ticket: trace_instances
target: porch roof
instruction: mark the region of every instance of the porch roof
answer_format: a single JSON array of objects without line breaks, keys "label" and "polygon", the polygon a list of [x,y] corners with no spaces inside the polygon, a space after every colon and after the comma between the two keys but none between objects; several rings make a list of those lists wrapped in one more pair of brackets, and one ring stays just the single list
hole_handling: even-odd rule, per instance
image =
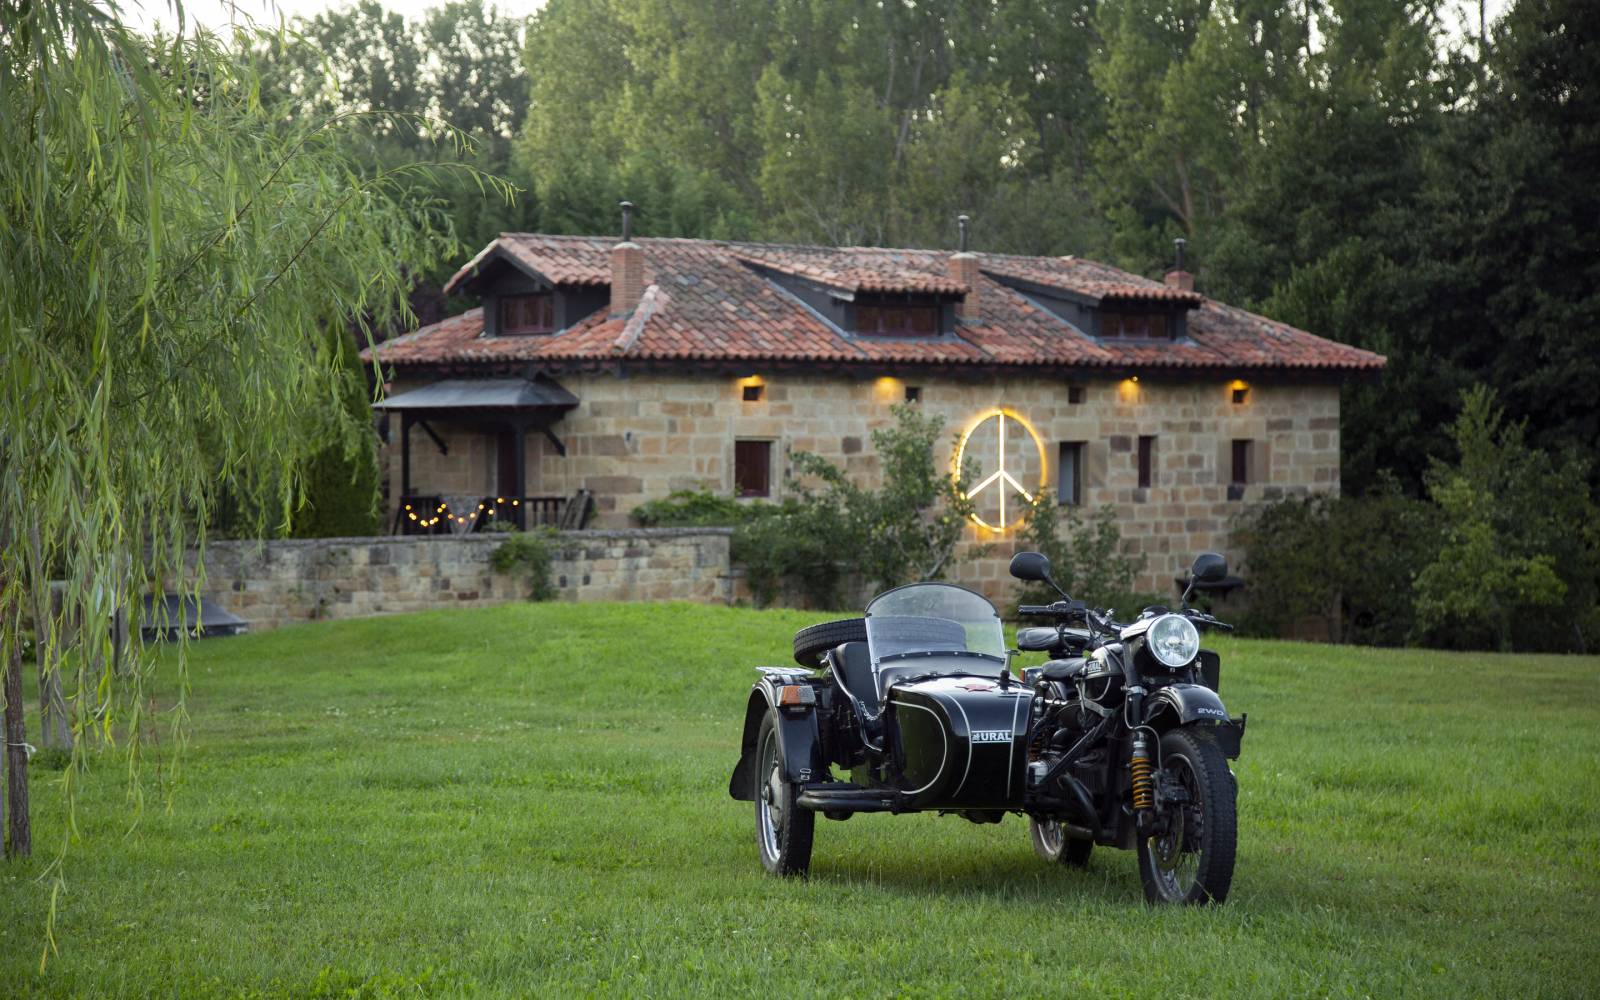
[{"label": "porch roof", "polygon": [[487,378],[483,379],[448,379],[390,396],[372,405],[375,410],[390,412],[432,412],[488,409],[497,410],[558,409],[563,411],[575,408],[579,403],[578,398],[554,381],[542,378],[532,380],[523,378]]}]

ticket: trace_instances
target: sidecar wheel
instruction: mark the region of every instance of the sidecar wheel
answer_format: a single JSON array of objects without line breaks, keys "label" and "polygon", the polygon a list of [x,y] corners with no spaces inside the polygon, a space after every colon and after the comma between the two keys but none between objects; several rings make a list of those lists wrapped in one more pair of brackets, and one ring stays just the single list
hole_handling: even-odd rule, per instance
[{"label": "sidecar wheel", "polygon": [[801,629],[795,634],[793,642],[794,658],[800,665],[816,669],[823,665],[823,657],[827,651],[843,643],[867,640],[865,618],[854,618],[821,623]]},{"label": "sidecar wheel", "polygon": [[1169,731],[1160,740],[1161,766],[1166,781],[1184,790],[1188,803],[1163,803],[1158,793],[1158,829],[1156,835],[1143,839],[1137,847],[1141,879],[1148,903],[1221,904],[1227,898],[1234,869],[1237,831],[1236,784],[1220,747],[1209,737],[1182,728]]},{"label": "sidecar wheel", "polygon": [[1059,822],[1054,820],[1041,820],[1030,817],[1029,821],[1030,839],[1036,853],[1045,861],[1075,868],[1086,868],[1094,845],[1092,840],[1075,838],[1067,834]]},{"label": "sidecar wheel", "polygon": [[757,739],[758,751],[754,793],[756,820],[756,838],[763,866],[770,872],[782,876],[807,875],[812,848],[815,814],[799,806],[797,784],[785,780],[778,760],[775,714],[770,710],[762,722]]}]

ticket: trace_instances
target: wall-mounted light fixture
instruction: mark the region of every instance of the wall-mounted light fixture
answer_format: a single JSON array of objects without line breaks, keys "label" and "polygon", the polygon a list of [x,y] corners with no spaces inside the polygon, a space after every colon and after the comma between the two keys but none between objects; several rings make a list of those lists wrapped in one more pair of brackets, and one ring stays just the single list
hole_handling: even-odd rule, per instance
[{"label": "wall-mounted light fixture", "polygon": [[1229,387],[1231,396],[1232,403],[1239,405],[1247,404],[1249,401],[1250,387],[1248,383],[1242,380],[1236,379],[1231,382]]},{"label": "wall-mounted light fixture", "polygon": [[739,380],[741,397],[744,402],[761,402],[765,397],[764,393],[765,387],[764,380],[758,375],[750,375]]}]

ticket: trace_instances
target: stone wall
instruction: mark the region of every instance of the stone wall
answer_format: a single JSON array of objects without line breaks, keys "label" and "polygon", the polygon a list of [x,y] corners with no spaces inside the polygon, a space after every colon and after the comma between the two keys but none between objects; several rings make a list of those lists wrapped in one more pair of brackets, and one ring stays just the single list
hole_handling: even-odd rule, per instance
[{"label": "stone wall", "polygon": [[[957,436],[1002,407],[1013,416],[1006,442],[1008,471],[1029,491],[1058,488],[1060,444],[1082,442],[1085,509],[1114,505],[1127,544],[1149,560],[1142,586],[1166,592],[1197,550],[1216,549],[1236,560],[1228,530],[1234,515],[1265,498],[1339,489],[1339,391],[1337,385],[1255,381],[1235,403],[1233,380],[1055,380],[1043,378],[852,377],[754,372],[746,377],[703,375],[561,375],[558,380],[583,402],[552,428],[567,448],[564,457],[540,434],[527,439],[528,495],[567,495],[584,486],[596,494],[598,527],[623,528],[634,505],[682,489],[733,490],[734,441],[749,438],[773,442],[774,498],[781,498],[792,454],[803,449],[836,461],[853,478],[868,484],[879,475],[870,432],[893,422],[889,407],[917,388],[923,410],[943,416],[951,436],[939,460],[952,459]],[[412,430],[412,486],[421,493],[493,495],[498,489],[493,438],[469,427],[438,425],[450,453],[444,456],[421,429]],[[968,545],[992,543],[989,557],[959,564],[955,578],[1001,597],[1010,591],[1005,565],[1015,548],[1013,521],[1002,531],[972,525]],[[974,430],[969,445],[984,475],[995,463],[999,441],[992,421]],[[1251,441],[1253,474],[1242,487],[1231,487],[1231,447],[1234,440]],[[1155,438],[1152,485],[1138,486],[1138,441],[1146,435]],[[384,449],[391,509],[400,496],[398,439]],[[743,388],[755,382],[763,386],[760,401],[744,402]]]},{"label": "stone wall", "polygon": [[[526,599],[529,587],[522,575],[493,572],[489,559],[505,535],[481,534],[467,536],[352,538],[306,540],[213,542],[206,548],[207,593],[259,630],[297,621],[357,617]],[[682,600],[726,602],[730,592],[727,528],[570,531],[557,536],[552,578],[562,600]]]}]

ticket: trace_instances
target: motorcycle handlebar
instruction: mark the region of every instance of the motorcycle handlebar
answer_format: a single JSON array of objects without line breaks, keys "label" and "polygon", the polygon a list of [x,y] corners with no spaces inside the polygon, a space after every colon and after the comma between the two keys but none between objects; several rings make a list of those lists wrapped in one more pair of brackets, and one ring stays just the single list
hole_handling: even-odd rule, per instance
[{"label": "motorcycle handlebar", "polygon": [[[1111,620],[1112,609],[1094,610],[1077,601],[1059,601],[1048,605],[1019,605],[1016,612],[1022,616],[1052,616],[1066,618],[1082,615],[1088,624],[1109,632],[1119,632],[1128,625]],[[1196,609],[1186,609],[1182,613],[1197,623],[1226,631],[1232,631],[1234,627]]]},{"label": "motorcycle handlebar", "polygon": [[1190,619],[1211,628],[1215,628],[1231,632],[1235,626],[1221,621],[1213,616],[1195,609],[1187,609],[1185,613]]},{"label": "motorcycle handlebar", "polygon": [[1053,616],[1067,618],[1084,614],[1086,610],[1085,606],[1081,601],[1061,600],[1048,605],[1019,605],[1016,612],[1020,615],[1029,616]]}]

